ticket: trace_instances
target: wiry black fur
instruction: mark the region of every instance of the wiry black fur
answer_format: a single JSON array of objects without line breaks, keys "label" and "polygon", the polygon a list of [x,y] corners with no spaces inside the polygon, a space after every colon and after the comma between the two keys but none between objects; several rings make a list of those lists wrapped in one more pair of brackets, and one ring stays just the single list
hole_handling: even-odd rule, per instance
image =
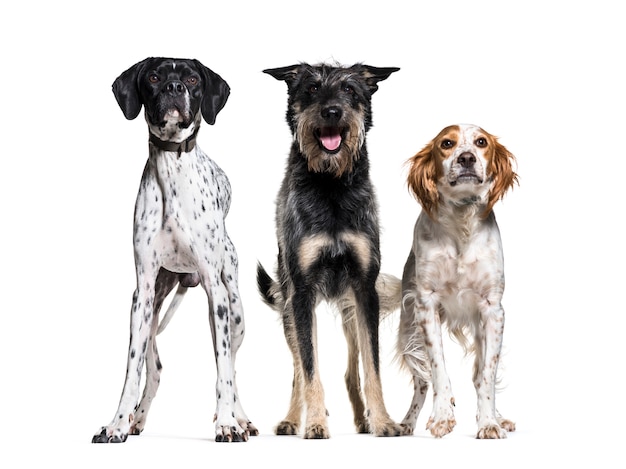
[{"label": "wiry black fur", "polygon": [[[306,383],[312,380],[315,372],[315,347],[312,334],[314,309],[320,299],[338,302],[341,310],[345,298],[353,298],[352,306],[343,308],[344,322],[350,322],[354,335],[357,327],[365,327],[375,373],[379,375],[378,333],[380,302],[376,287],[380,266],[379,225],[375,192],[369,176],[369,163],[365,135],[372,125],[371,96],[378,88],[377,84],[399,68],[380,68],[357,64],[351,67],[300,64],[292,66],[263,71],[288,84],[288,106],[286,118],[294,137],[283,181],[277,199],[276,221],[279,253],[277,266],[278,282],[274,282],[259,263],[257,274],[257,282],[264,301],[282,314],[287,339],[293,352],[297,349]],[[325,128],[342,135],[340,148],[326,149],[319,138]]]}]

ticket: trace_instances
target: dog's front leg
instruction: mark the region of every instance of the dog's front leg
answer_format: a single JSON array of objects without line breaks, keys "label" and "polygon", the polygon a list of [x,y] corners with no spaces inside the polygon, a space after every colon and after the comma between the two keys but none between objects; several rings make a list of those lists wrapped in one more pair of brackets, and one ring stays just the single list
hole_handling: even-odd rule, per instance
[{"label": "dog's front leg", "polygon": [[[478,428],[477,439],[497,439],[506,438],[506,431],[504,427],[514,430],[515,426],[512,422],[499,418],[495,405],[495,393],[497,369],[501,350],[504,324],[504,311],[498,302],[493,307],[488,304],[482,306],[481,319],[483,323],[482,336],[476,337],[475,343],[480,344],[476,351],[476,359],[474,369],[474,385],[476,390],[478,403],[477,420]],[[498,420],[502,421],[502,426]]]},{"label": "dog's front leg", "polygon": [[241,426],[236,417],[234,373],[232,349],[232,340],[230,334],[230,326],[232,313],[228,290],[222,281],[220,272],[213,273],[201,272],[200,276],[203,287],[207,293],[209,304],[209,316],[215,356],[217,370],[216,389],[216,409],[214,417],[216,434],[215,441],[220,442],[229,442],[248,441],[249,434]]},{"label": "dog's front leg", "polygon": [[379,299],[374,285],[372,283],[371,288],[365,288],[361,291],[356,292],[357,306],[357,314],[359,341],[365,378],[364,383],[364,391],[367,407],[367,416],[370,432],[377,436],[400,436],[403,432],[402,427],[391,419],[384,404],[379,361]]},{"label": "dog's front leg", "polygon": [[426,300],[420,300],[416,308],[416,322],[421,325],[427,352],[430,359],[434,399],[432,412],[426,426],[434,437],[442,437],[451,432],[456,424],[454,413],[454,400],[449,377],[446,370],[443,351],[442,330],[440,319],[437,309],[437,303],[426,294],[421,294],[420,298],[430,298]]},{"label": "dog's front leg", "polygon": [[149,274],[142,268],[138,268],[137,281],[138,286],[134,293],[131,310],[130,333],[130,340],[128,352],[126,377],[117,412],[108,426],[102,428],[92,439],[92,443],[118,443],[126,441],[129,432],[134,420],[134,410],[137,405],[139,396],[139,390],[144,361],[152,330],[154,298],[154,285],[156,274]]},{"label": "dog's front leg", "polygon": [[326,439],[330,437],[327,421],[327,412],[324,401],[324,392],[319,373],[319,364],[317,351],[315,307],[315,293],[313,289],[305,285],[295,287],[295,293],[292,298],[296,334],[303,376],[303,393],[306,406],[306,421],[304,433],[304,439]]},{"label": "dog's front leg", "polygon": [[226,233],[225,238],[226,251],[230,254],[229,259],[225,261],[222,277],[223,281],[228,292],[228,298],[231,310],[230,321],[231,354],[232,358],[234,402],[235,408],[235,415],[240,425],[250,436],[254,436],[258,435],[259,431],[247,416],[243,408],[236,383],[236,378],[235,365],[237,352],[243,341],[245,334],[245,326],[243,306],[239,292],[238,281],[238,259],[236,250],[234,245]]}]

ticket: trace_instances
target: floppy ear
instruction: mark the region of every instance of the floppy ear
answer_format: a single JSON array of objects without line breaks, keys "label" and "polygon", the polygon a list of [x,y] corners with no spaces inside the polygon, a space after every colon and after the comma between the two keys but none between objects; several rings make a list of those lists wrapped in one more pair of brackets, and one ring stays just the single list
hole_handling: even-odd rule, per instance
[{"label": "floppy ear", "polygon": [[386,79],[393,73],[401,69],[397,67],[389,67],[383,68],[366,65],[362,65],[361,75],[363,76],[370,89],[371,94],[375,93],[378,89],[377,83]]},{"label": "floppy ear", "polygon": [[406,162],[409,166],[409,171],[407,179],[407,184],[410,190],[419,202],[426,213],[430,216],[437,210],[439,195],[438,197],[437,183],[438,175],[436,157],[433,152],[434,148],[434,141],[432,141],[419,152]]},{"label": "floppy ear", "polygon": [[144,64],[151,58],[147,58],[131,67],[120,75],[113,83],[112,89],[116,99],[126,118],[129,120],[135,119],[138,115],[141,109],[143,103],[140,96],[138,86],[138,78],[143,69]]},{"label": "floppy ear", "polygon": [[195,64],[201,72],[203,76],[203,80],[205,84],[201,106],[201,112],[204,119],[208,124],[213,125],[215,122],[217,114],[222,110],[226,103],[230,93],[230,88],[226,81],[217,74],[197,60],[193,59]]},{"label": "floppy ear", "polygon": [[495,144],[495,150],[489,165],[489,172],[493,180],[493,185],[489,197],[488,205],[485,211],[486,214],[489,213],[497,201],[503,198],[506,192],[514,186],[518,181],[518,176],[514,170],[513,165],[516,160],[513,154],[508,151],[503,145],[496,141]]}]

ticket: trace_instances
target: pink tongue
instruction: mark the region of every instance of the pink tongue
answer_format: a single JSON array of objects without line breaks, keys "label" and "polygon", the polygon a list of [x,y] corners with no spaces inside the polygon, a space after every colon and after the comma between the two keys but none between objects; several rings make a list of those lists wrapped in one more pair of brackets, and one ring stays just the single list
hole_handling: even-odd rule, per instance
[{"label": "pink tongue", "polygon": [[322,144],[327,150],[332,151],[336,150],[340,145],[342,140],[340,133],[338,133],[336,129],[332,128],[324,128],[321,132],[320,139]]}]

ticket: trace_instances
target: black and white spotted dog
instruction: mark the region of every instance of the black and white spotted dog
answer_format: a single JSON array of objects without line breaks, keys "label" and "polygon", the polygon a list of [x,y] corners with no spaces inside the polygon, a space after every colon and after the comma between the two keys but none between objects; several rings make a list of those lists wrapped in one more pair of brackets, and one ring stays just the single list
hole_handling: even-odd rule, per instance
[{"label": "black and white spotted dog", "polygon": [[[299,431],[304,405],[306,410],[305,439],[329,438],[327,415],[318,366],[315,309],[319,301],[326,300],[336,304],[341,313],[348,347],[348,369],[345,377],[357,431],[382,436],[399,436],[402,428],[388,416],[383,400],[379,369],[379,313],[385,309],[399,307],[401,294],[399,280],[380,275],[379,227],[375,194],[370,178],[366,134],[372,125],[371,96],[378,88],[377,83],[387,78],[399,68],[380,68],[359,64],[348,67],[325,64],[317,65],[299,64],[264,71],[288,86],[287,122],[294,137],[283,181],[278,195],[276,214],[278,246],[277,280],[273,280],[262,266],[258,265],[257,278],[260,292],[265,302],[281,314],[286,340],[293,355],[294,369],[293,387],[289,412],[275,430],[277,434],[292,435]],[[366,409],[361,393],[359,354],[362,360]],[[385,304],[391,298],[391,307]]]},{"label": "black and white spotted dog", "polygon": [[[122,73],[113,83],[113,92],[126,118],[130,120],[138,116],[143,105],[149,130],[149,157],[143,173],[135,207],[134,230],[134,246],[137,282],[131,309],[131,330],[126,377],[118,409],[109,425],[102,428],[92,439],[93,443],[124,442],[129,434],[138,434],[143,430],[151,403],[159,385],[161,369],[155,336],[163,329],[187,288],[201,284],[208,296],[210,322],[217,368],[216,441],[243,441],[258,433],[242,409],[235,382],[235,355],[244,337],[243,309],[238,290],[238,261],[235,249],[226,231],[225,220],[230,205],[231,189],[227,176],[195,143],[202,118],[209,124],[214,124],[217,115],[228,99],[230,88],[222,78],[197,60],[162,58],[147,58]],[[159,327],[159,311],[165,298],[178,283],[177,295]],[[144,363],[146,368],[145,388],[139,404],[139,391]]]}]

